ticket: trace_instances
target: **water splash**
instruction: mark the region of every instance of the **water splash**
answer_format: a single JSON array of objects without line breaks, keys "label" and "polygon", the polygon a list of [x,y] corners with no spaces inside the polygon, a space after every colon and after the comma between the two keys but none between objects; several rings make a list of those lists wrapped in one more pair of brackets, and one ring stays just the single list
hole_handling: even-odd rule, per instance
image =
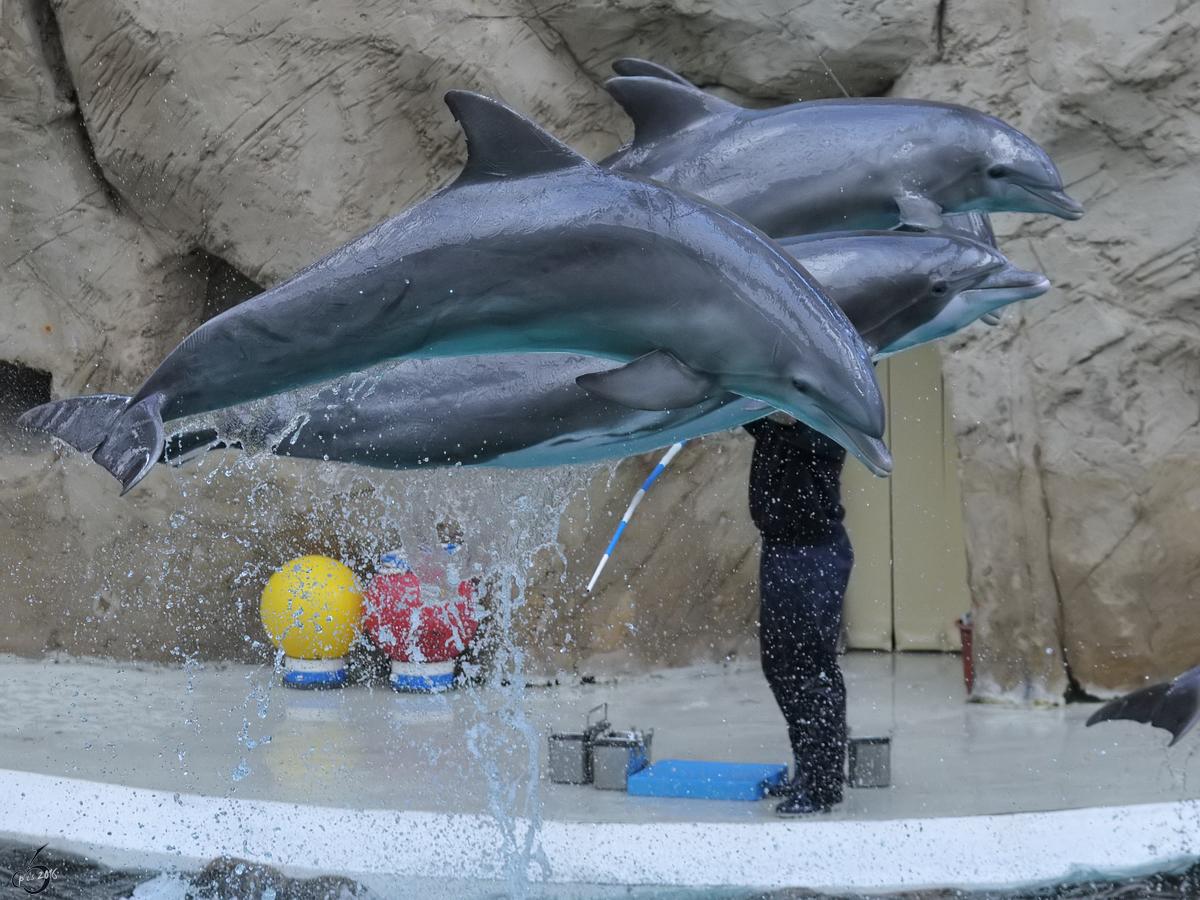
[{"label": "water splash", "polygon": [[[240,649],[250,648],[257,621],[257,596],[269,575],[288,558],[315,551],[342,560],[365,579],[381,554],[397,546],[418,547],[435,543],[437,524],[451,520],[462,530],[466,550],[459,566],[465,577],[477,576],[488,589],[482,601],[483,633],[472,656],[462,664],[469,683],[463,689],[473,711],[463,734],[476,768],[487,785],[487,808],[503,835],[501,876],[511,897],[527,897],[530,879],[548,876],[549,865],[539,850],[540,808],[538,792],[540,735],[525,713],[525,654],[514,638],[514,625],[525,603],[533,558],[542,551],[561,554],[557,541],[559,521],[571,498],[605,468],[597,466],[515,472],[465,468],[403,472],[389,472],[277,458],[265,450],[255,453],[213,452],[171,472],[191,508],[171,517],[172,527],[162,547],[163,579],[184,586],[210,561],[180,546],[208,538],[201,500],[214,493],[224,497],[240,492],[239,502],[226,505],[220,527],[224,545],[240,548],[245,560],[224,578],[237,598],[227,605],[247,620]],[[250,758],[260,742],[251,738],[249,722],[266,719],[272,691],[281,678],[282,652],[275,652],[264,684],[255,678],[249,686],[239,741],[246,754],[230,775],[235,783],[251,774]],[[243,435],[245,443],[267,449],[276,435]]]}]

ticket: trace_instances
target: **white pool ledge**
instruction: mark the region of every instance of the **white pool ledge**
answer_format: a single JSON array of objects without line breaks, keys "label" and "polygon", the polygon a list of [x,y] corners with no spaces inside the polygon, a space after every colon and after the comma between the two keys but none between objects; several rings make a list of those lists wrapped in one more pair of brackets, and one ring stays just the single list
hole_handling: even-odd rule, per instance
[{"label": "white pool ledge", "polygon": [[[1200,801],[1186,801],[998,815],[899,819],[720,822],[593,823],[548,821],[540,823],[528,872],[530,881],[624,885],[734,886],[883,891],[932,887],[1011,888],[1101,876],[1118,877],[1180,866],[1200,856]],[[507,840],[495,820],[485,816],[328,807],[170,793],[13,770],[0,770],[0,797],[5,798],[4,838],[84,853],[101,864],[191,870],[222,854],[278,866],[295,875],[328,873],[487,881],[505,877]]]}]

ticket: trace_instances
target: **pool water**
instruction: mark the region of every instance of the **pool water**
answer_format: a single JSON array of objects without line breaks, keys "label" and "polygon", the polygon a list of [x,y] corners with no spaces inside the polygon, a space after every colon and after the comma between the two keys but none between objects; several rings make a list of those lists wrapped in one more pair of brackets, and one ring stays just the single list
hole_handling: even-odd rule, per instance
[{"label": "pool water", "polygon": [[[46,850],[38,855],[37,862],[54,870],[54,879],[36,896],[64,900],[291,900],[447,900],[486,900],[515,897],[525,900],[781,900],[824,897],[847,900],[886,897],[896,900],[1189,900],[1200,897],[1200,863],[1176,872],[1157,873],[1129,879],[1076,882],[1017,891],[961,891],[950,888],[881,895],[863,894],[820,894],[802,889],[753,890],[725,888],[687,888],[568,885],[526,885],[515,894],[509,888],[495,883],[433,882],[424,881],[404,883],[388,879],[361,881],[341,877],[291,878],[274,869],[231,858],[216,859],[200,873],[119,871],[95,865],[82,857]],[[8,885],[15,873],[28,871],[30,848],[0,841],[0,875]]]}]

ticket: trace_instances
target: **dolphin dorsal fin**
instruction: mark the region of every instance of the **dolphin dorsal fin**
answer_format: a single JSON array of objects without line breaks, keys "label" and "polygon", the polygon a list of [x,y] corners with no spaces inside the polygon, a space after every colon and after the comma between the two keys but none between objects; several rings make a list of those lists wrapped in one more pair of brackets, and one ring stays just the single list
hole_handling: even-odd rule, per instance
[{"label": "dolphin dorsal fin", "polygon": [[695,87],[692,83],[669,68],[653,62],[636,58],[622,58],[615,60],[612,64],[613,70],[620,76],[638,76],[653,77],[681,84],[690,88]]},{"label": "dolphin dorsal fin", "polygon": [[998,248],[994,231],[987,213],[973,210],[965,213],[943,215],[943,224],[939,232],[966,237],[997,250]]},{"label": "dolphin dorsal fin", "polygon": [[605,87],[634,123],[635,131],[631,147],[637,147],[683,130],[712,117],[742,110],[738,106],[710,95],[693,86],[654,76],[635,76],[610,79]]},{"label": "dolphin dorsal fin", "polygon": [[464,132],[467,144],[467,162],[454,184],[471,183],[534,175],[578,167],[593,167],[591,162],[528,119],[498,101],[480,94],[462,90],[451,90],[445,96],[445,101]]}]

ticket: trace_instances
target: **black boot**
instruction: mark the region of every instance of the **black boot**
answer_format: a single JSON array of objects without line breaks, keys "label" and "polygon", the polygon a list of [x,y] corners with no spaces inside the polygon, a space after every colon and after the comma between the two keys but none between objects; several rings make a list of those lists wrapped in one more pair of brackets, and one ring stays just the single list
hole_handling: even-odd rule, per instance
[{"label": "black boot", "polygon": [[776,814],[782,817],[800,816],[828,812],[832,809],[831,804],[824,803],[803,790],[798,790],[779,803],[775,808]]},{"label": "black boot", "polygon": [[793,778],[777,789],[776,795],[785,795],[786,799],[776,806],[776,813],[782,816],[794,816],[825,812],[843,801],[845,741],[840,730],[828,736],[824,743],[809,743],[796,758]]}]

